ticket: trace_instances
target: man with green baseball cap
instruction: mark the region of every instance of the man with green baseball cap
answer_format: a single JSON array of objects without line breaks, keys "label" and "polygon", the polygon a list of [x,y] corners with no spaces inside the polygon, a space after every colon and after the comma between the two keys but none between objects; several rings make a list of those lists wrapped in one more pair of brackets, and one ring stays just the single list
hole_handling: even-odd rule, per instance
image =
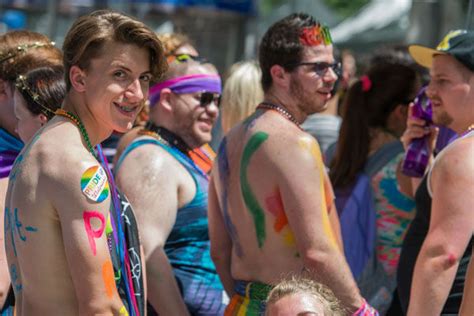
[{"label": "man with green baseball cap", "polygon": [[[398,290],[402,307],[406,311],[408,306],[408,315],[474,315],[474,263],[469,264],[472,259],[474,223],[473,205],[474,205],[474,38],[474,30],[458,30],[448,33],[435,49],[412,44],[408,50],[417,63],[430,69],[431,81],[427,88],[426,93],[432,103],[433,121],[436,125],[449,127],[458,133],[459,137],[433,159],[416,192],[417,214],[411,225],[404,242],[398,270]],[[423,120],[412,116],[413,106],[411,104],[406,130],[402,137],[405,148],[416,138],[427,136],[431,141],[433,149],[438,131],[437,127],[430,126]]]}]

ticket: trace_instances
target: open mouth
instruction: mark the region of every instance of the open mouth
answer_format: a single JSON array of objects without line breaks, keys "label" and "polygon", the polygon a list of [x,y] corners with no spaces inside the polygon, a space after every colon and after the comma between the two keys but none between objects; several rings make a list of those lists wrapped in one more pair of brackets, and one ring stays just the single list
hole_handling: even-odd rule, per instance
[{"label": "open mouth", "polygon": [[118,108],[120,112],[128,116],[129,116],[133,115],[136,111],[137,110],[137,106],[123,106],[116,103],[113,104]]},{"label": "open mouth", "polygon": [[331,91],[326,91],[328,92],[322,91],[318,91],[318,93],[324,96],[328,99],[331,97]]}]

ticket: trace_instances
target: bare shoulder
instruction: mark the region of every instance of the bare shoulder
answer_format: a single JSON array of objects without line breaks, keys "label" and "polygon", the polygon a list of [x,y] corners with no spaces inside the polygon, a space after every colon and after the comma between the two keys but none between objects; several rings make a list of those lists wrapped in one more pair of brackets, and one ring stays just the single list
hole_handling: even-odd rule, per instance
[{"label": "bare shoulder", "polygon": [[140,126],[136,127],[135,127],[123,135],[122,136],[119,141],[116,148],[116,154],[114,158],[114,164],[115,166],[119,158],[124,151],[130,144],[134,140],[140,136],[139,132],[144,128]]},{"label": "bare shoulder", "polygon": [[77,180],[87,168],[93,165],[98,165],[98,162],[92,154],[84,146],[82,142],[82,137],[76,127],[64,125],[55,126],[36,135],[30,144],[31,147],[29,156],[31,156],[30,163],[34,164],[38,171],[41,178],[51,181],[51,185],[64,185]]},{"label": "bare shoulder", "polygon": [[474,173],[474,137],[465,137],[467,138],[459,139],[445,149],[440,155],[439,159],[434,166],[433,173],[433,177],[445,179],[457,179],[460,181],[467,180],[472,183],[472,176]]},{"label": "bare shoulder", "polygon": [[151,171],[155,173],[160,173],[167,172],[168,168],[173,168],[173,164],[175,160],[164,148],[160,146],[154,138],[147,136],[142,136],[136,139],[145,140],[149,140],[150,142],[141,144],[128,153],[126,157],[124,157],[119,169],[117,173],[121,173],[124,170],[132,169],[135,173],[140,172],[145,173],[149,175]]}]

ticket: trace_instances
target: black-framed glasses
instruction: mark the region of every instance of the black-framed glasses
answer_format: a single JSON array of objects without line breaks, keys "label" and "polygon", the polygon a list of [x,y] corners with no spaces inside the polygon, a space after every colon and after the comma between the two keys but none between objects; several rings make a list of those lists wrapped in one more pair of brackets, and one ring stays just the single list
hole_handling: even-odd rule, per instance
[{"label": "black-framed glasses", "polygon": [[330,68],[332,69],[335,74],[339,77],[342,75],[342,64],[339,62],[332,63],[322,62],[301,62],[295,64],[289,65],[290,67],[307,66],[311,66],[313,71],[319,76],[321,77],[325,75],[329,69]]},{"label": "black-framed glasses", "polygon": [[212,103],[213,101],[218,108],[220,105],[221,95],[217,93],[206,92],[202,92],[200,96],[200,106],[202,107],[206,107]]}]

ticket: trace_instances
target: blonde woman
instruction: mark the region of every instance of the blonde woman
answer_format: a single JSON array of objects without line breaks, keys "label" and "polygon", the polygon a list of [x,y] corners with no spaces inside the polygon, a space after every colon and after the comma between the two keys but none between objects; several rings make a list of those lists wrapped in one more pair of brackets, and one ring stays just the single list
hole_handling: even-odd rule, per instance
[{"label": "blonde woman", "polygon": [[256,107],[263,99],[263,91],[261,87],[261,71],[256,61],[251,60],[239,62],[231,66],[227,79],[224,86],[221,103],[221,118],[223,133],[226,134],[233,126],[253,113]]}]

